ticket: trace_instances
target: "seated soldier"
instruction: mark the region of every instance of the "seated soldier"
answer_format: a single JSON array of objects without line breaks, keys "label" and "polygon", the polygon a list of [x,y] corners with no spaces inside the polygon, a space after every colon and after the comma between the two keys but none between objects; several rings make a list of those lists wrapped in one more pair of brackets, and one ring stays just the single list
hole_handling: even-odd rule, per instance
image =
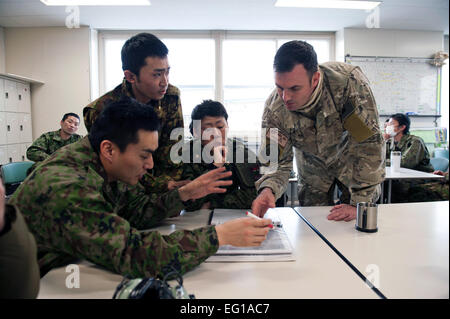
[{"label": "seated soldier", "polygon": [[30,172],[36,167],[38,163],[43,161],[49,157],[53,153],[60,148],[64,146],[75,142],[81,139],[83,137],[75,133],[79,129],[80,119],[78,115],[74,113],[66,113],[63,117],[60,123],[61,128],[59,130],[48,132],[43,134],[37,139],[33,143],[27,150],[27,158],[32,161],[37,162],[27,171]]},{"label": "seated soldier", "polygon": [[235,138],[227,139],[228,123],[228,115],[223,105],[219,102],[209,100],[205,100],[194,108],[191,114],[192,121],[190,125],[190,131],[194,138],[185,145],[190,151],[189,161],[183,163],[181,180],[193,179],[203,174],[216,168],[225,166],[228,171],[232,171],[232,176],[233,184],[227,188],[226,193],[220,194],[212,194],[201,199],[190,202],[187,206],[187,210],[194,210],[202,208],[243,208],[241,209],[250,208],[253,201],[257,195],[255,186],[255,182],[260,177],[256,154],[250,150],[243,142]]},{"label": "seated soldier", "polygon": [[165,237],[156,231],[138,231],[153,227],[167,217],[177,216],[184,207],[182,202],[203,197],[211,193],[226,192],[223,188],[233,182],[221,180],[232,175],[223,168],[213,170],[197,178],[188,184],[161,195],[144,188],[139,181],[149,168],[153,168],[153,154],[158,146],[159,119],[152,109],[134,100],[128,100],[113,102],[105,108],[94,123],[88,136],[77,142],[59,150],[49,159],[37,167],[12,196],[9,202],[20,209],[37,241],[39,264],[42,276],[52,268],[64,265],[80,258],[86,259],[119,274],[135,277],[163,276],[174,269],[181,274],[193,268],[215,253],[220,245],[249,246],[259,245],[266,237],[271,221],[267,219],[259,220],[243,218],[215,226],[208,226],[191,231],[179,230]]},{"label": "seated soldier", "polygon": [[400,151],[402,156],[401,161],[401,167],[427,172],[433,172],[433,168],[430,162],[430,156],[428,151],[422,138],[409,134],[410,124],[410,118],[404,114],[398,113],[391,116],[385,129],[386,131],[384,135],[383,135],[386,141],[386,161],[388,165],[390,162],[390,155],[391,151]]},{"label": "seated soldier", "polygon": [[[410,134],[409,131],[411,122],[408,116],[404,114],[398,113],[391,116],[383,134],[386,141],[386,160],[387,166],[390,165],[390,155],[391,151],[401,151],[401,167],[427,172],[433,172],[433,168],[430,162],[430,155],[422,138]],[[392,190],[391,203],[412,202],[433,200],[437,200],[424,194],[429,194],[425,185],[426,181],[406,181],[392,180]],[[388,190],[385,187],[385,192]],[[423,196],[418,194],[423,193]]]}]

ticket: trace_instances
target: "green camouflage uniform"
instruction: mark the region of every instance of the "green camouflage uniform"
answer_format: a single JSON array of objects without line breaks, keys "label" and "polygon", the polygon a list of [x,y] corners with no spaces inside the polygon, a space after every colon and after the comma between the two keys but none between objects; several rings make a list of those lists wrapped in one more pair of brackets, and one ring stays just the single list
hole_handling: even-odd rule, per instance
[{"label": "green camouflage uniform", "polygon": [[62,139],[60,134],[61,129],[49,132],[43,134],[37,139],[33,143],[27,150],[27,158],[32,161],[36,162],[40,162],[46,159],[57,150],[62,147],[80,140],[83,137],[77,134],[73,134],[66,140]]},{"label": "green camouflage uniform", "polygon": [[[333,205],[333,184],[337,184],[343,193],[340,201],[354,205],[359,202],[375,202],[379,196],[381,183],[384,178],[384,145],[378,122],[378,113],[373,95],[366,78],[358,67],[338,62],[329,62],[319,66],[323,78],[321,95],[312,105],[301,110],[288,111],[282,100],[275,89],[266,102],[262,124],[263,129],[278,128],[278,136],[275,140],[278,145],[278,165],[276,171],[272,170],[264,175],[256,184],[258,191],[268,186],[278,199],[286,189],[293,162],[293,147],[295,152],[299,176],[299,200],[301,206],[310,206]],[[273,135],[267,133],[260,151],[268,153],[269,144]]]},{"label": "green camouflage uniform", "polygon": [[[184,128],[180,94],[179,89],[169,84],[167,91],[163,98],[160,101],[152,100],[147,104],[152,107],[159,116],[161,127],[159,133],[159,145],[154,157],[155,168],[148,174],[145,175],[141,182],[144,186],[149,188],[154,192],[166,192],[168,180],[179,180],[181,172],[180,166],[173,163],[170,159],[170,149],[177,141],[171,141],[170,138],[171,131],[176,128]],[[115,89],[105,94],[85,107],[83,110],[84,122],[87,129],[89,131],[96,118],[107,104],[112,101],[117,101],[125,96],[134,98],[131,86],[131,84],[124,79],[122,84],[118,85]]]},{"label": "green camouflage uniform", "polygon": [[191,231],[179,230],[164,237],[156,231],[138,231],[153,227],[165,218],[178,215],[184,207],[176,190],[163,194],[154,195],[140,185],[132,186],[117,182],[108,183],[106,173],[97,154],[92,148],[87,136],[80,141],[57,151],[47,160],[37,167],[19,187],[10,199],[10,204],[16,205],[22,212],[31,231],[34,235],[38,245],[41,276],[53,267],[61,266],[75,259],[83,258],[117,273],[134,277],[153,276],[161,276],[173,268],[183,273],[195,267],[218,250],[217,234],[213,225]]},{"label": "green camouflage uniform", "polygon": [[392,143],[392,139],[388,139],[386,142],[386,164],[390,166],[390,151],[400,151],[402,156],[401,157],[401,167],[422,171],[427,172],[433,172],[434,170],[430,162],[430,156],[428,150],[425,145],[424,141],[420,137],[408,134],[403,135],[400,141]]},{"label": "green camouflage uniform", "polygon": [[[233,184],[227,187],[227,192],[222,194],[211,194],[203,198],[188,202],[186,210],[190,211],[200,209],[203,204],[209,202],[211,209],[217,208],[246,209],[250,208],[257,195],[255,185],[255,181],[260,177],[259,170],[259,164],[254,153],[242,142],[234,138],[227,141],[227,162],[225,165],[228,171],[232,171],[232,176]],[[194,140],[187,142],[190,152],[190,161],[187,163],[183,163],[183,168],[182,179],[188,179],[192,180],[209,171],[216,168],[212,163],[208,164],[203,161],[199,163],[202,159],[200,153],[194,155]],[[201,141],[195,141],[201,145]]]},{"label": "green camouflage uniform", "polygon": [[[448,181],[436,180],[416,180],[408,181],[392,180],[391,203],[397,203],[420,202],[444,200],[448,200]],[[410,134],[402,135],[401,141],[392,143],[392,139],[386,140],[386,163],[390,165],[390,151],[401,151],[401,167],[427,172],[433,172],[434,170],[430,162],[430,155],[422,138]],[[387,190],[385,190],[385,195],[387,195]]]}]

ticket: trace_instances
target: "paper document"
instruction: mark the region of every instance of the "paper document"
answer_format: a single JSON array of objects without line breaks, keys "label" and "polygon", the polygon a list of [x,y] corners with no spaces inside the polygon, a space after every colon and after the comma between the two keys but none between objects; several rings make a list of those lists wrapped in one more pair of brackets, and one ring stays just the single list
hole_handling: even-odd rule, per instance
[{"label": "paper document", "polygon": [[[267,237],[261,245],[256,247],[237,247],[229,245],[221,246],[215,256],[210,257],[207,261],[279,261],[294,260],[292,253],[292,249],[287,235],[282,226],[280,227],[275,227],[269,231]],[[210,223],[217,225],[236,218],[246,217],[246,210],[222,209],[215,209],[212,213],[212,217]],[[272,212],[265,215],[273,221],[280,221],[278,215],[272,211]]]}]

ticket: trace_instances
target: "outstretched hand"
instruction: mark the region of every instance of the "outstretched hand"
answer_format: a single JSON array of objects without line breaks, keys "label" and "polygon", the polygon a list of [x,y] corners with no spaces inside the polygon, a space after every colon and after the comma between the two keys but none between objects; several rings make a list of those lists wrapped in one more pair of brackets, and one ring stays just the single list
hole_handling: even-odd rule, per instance
[{"label": "outstretched hand", "polygon": [[226,167],[222,167],[215,169],[208,172],[195,179],[191,182],[183,186],[178,190],[180,195],[181,200],[184,201],[202,198],[210,194],[215,193],[224,193],[228,190],[223,186],[229,186],[232,184],[232,180],[224,180],[232,175],[232,171],[226,171]]}]

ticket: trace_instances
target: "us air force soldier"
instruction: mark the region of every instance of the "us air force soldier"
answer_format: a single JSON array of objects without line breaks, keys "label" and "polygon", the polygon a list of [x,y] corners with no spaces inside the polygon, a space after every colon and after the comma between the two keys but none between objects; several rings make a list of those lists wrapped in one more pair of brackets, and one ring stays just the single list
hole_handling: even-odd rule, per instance
[{"label": "us air force soldier", "polygon": [[123,82],[113,90],[105,94],[85,107],[83,111],[85,126],[89,132],[92,125],[97,117],[108,102],[117,101],[124,97],[131,97],[153,109],[159,116],[161,125],[159,135],[159,148],[154,155],[155,167],[153,171],[145,175],[141,182],[145,186],[150,188],[155,192],[164,192],[183,185],[186,183],[178,181],[181,173],[180,165],[174,164],[170,159],[169,155],[171,147],[177,142],[170,139],[170,135],[173,129],[184,126],[183,121],[180,93],[179,89],[169,83],[169,73],[168,50],[164,43],[155,36],[148,33],[140,33],[127,40],[122,48],[121,55],[124,74]]},{"label": "us air force soldier", "polygon": [[264,240],[271,225],[269,219],[258,220],[247,218],[239,219],[216,226],[208,226],[191,231],[179,230],[164,237],[156,231],[138,231],[153,227],[164,218],[178,215],[184,207],[183,202],[200,198],[212,193],[222,193],[226,191],[223,187],[233,183],[224,179],[232,175],[223,168],[213,170],[195,179],[188,184],[162,195],[154,193],[137,182],[153,165],[153,155],[158,146],[158,117],[151,108],[130,99],[126,101],[114,102],[105,108],[94,123],[88,136],[77,142],[55,152],[53,156],[39,165],[19,187],[11,198],[9,204],[18,206],[38,244],[38,258],[42,276],[53,267],[61,266],[79,258],[83,258],[117,273],[133,277],[162,276],[173,269],[183,273],[193,268],[217,251],[219,245],[250,246],[258,245]]},{"label": "us air force soldier", "polygon": [[267,134],[261,150],[265,151],[271,142],[278,144],[278,166],[276,171],[267,173],[256,183],[259,194],[252,206],[253,211],[262,217],[267,209],[275,206],[275,199],[280,197],[285,191],[292,166],[294,148],[299,177],[299,200],[301,206],[311,206],[334,205],[333,196],[335,184],[342,192],[341,200],[344,204],[334,206],[327,219],[350,221],[356,217],[356,202],[374,202],[379,198],[380,184],[384,178],[383,141],[378,122],[378,110],[367,79],[358,67],[338,62],[330,62],[318,66],[316,53],[311,45],[302,41],[291,41],[281,46],[274,59],[275,82],[276,88],[266,101],[262,124],[263,129],[277,128],[279,134]]}]

